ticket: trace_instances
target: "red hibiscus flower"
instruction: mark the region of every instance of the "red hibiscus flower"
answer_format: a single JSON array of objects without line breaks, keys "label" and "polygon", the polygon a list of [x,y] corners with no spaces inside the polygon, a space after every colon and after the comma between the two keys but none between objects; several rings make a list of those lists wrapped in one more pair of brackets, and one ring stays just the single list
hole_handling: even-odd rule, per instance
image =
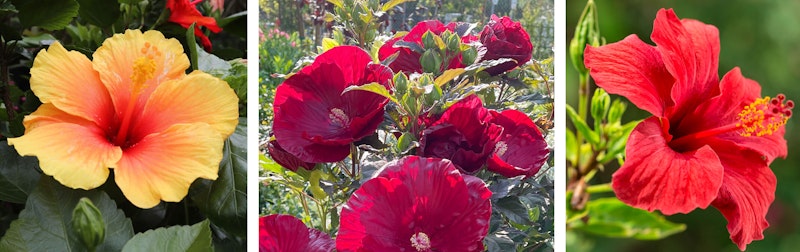
[{"label": "red hibiscus flower", "polygon": [[471,174],[476,172],[486,164],[487,159],[493,155],[498,138],[503,131],[502,127],[492,123],[493,117],[488,109],[484,108],[480,99],[474,94],[457,102],[447,109],[436,122],[422,132],[420,147],[417,154],[421,156],[442,158],[449,159],[463,171]]},{"label": "red hibiscus flower", "polygon": [[434,158],[423,158],[416,156],[409,156],[387,164],[379,175],[363,184],[351,197],[341,211],[341,226],[336,241],[337,251],[483,251],[484,247],[482,241],[488,231],[491,214],[490,192],[482,180],[475,177],[461,174],[450,161]]},{"label": "red hibiscus flower", "polygon": [[[405,36],[392,39],[386,42],[379,50],[379,59],[382,61],[397,52],[397,58],[388,65],[394,72],[417,73],[423,73],[422,66],[420,62],[421,52],[416,51],[406,47],[395,46],[396,41],[403,41],[417,44],[421,49],[423,46],[422,37],[425,32],[430,31],[434,34],[439,35],[447,30],[454,32],[458,23],[450,23],[446,26],[438,20],[428,20],[417,23]],[[447,69],[460,68],[467,66],[461,60],[461,54],[452,59],[448,65]],[[477,40],[477,37],[470,35],[461,37],[462,43],[469,43]]]},{"label": "red hibiscus flower", "polygon": [[195,36],[201,39],[201,43],[206,51],[211,51],[212,45],[208,37],[204,35],[200,28],[201,27],[205,27],[214,33],[219,33],[222,29],[217,24],[215,19],[211,17],[205,17],[197,10],[196,5],[203,1],[201,0],[192,1],[188,0],[167,0],[166,4],[166,8],[170,10],[170,14],[168,21],[178,24],[183,27],[188,29],[193,23],[196,23],[194,30]]},{"label": "red hibiscus flower", "polygon": [[493,76],[507,71],[524,64],[531,59],[533,50],[529,35],[524,29],[519,22],[514,22],[509,18],[505,16],[500,18],[492,14],[491,20],[484,28],[480,35],[480,41],[485,49],[485,54],[481,57],[480,61],[493,60],[504,58],[514,59],[517,62],[506,62],[496,66],[491,67],[485,70],[488,73]]},{"label": "red hibiscus flower", "polygon": [[661,9],[656,17],[651,38],[658,46],[649,46],[633,34],[619,42],[596,48],[586,47],[585,63],[598,85],[609,92],[626,96],[634,105],[654,115],[639,124],[631,134],[626,151],[627,161],[613,176],[612,186],[619,199],[635,207],[650,210],[659,210],[665,214],[684,213],[711,205],[718,209],[728,221],[727,228],[733,241],[742,251],[751,241],[763,238],[762,231],[769,226],[765,218],[776,188],[776,178],[768,166],[776,157],[786,157],[787,150],[783,126],[790,116],[793,103],[781,95],[775,98],[760,98],[760,87],[757,82],[743,77],[739,69],[735,68],[718,81],[719,36],[716,27],[694,20],[680,20],[672,10]]},{"label": "red hibiscus flower", "polygon": [[539,130],[530,118],[525,114],[516,110],[507,110],[500,113],[491,111],[494,118],[493,123],[503,127],[503,132],[498,138],[493,156],[488,161],[487,166],[488,170],[502,175],[508,177],[513,177],[521,175],[528,177],[535,175],[547,159],[549,155],[549,150],[547,144]]},{"label": "red hibiscus flower", "polygon": [[259,252],[280,252],[297,251],[320,252],[328,252],[332,251],[335,245],[333,240],[325,233],[315,229],[309,228],[301,221],[294,216],[274,214],[275,215],[264,216],[259,218]]},{"label": "red hibiscus flower", "polygon": [[270,156],[275,162],[283,167],[288,169],[292,171],[297,171],[298,168],[303,168],[307,170],[313,170],[316,164],[314,163],[305,162],[288,152],[281,147],[276,140],[272,140],[267,143],[267,149]]},{"label": "red hibiscus flower", "polygon": [[287,79],[277,88],[274,103],[274,115],[273,130],[277,141],[283,149],[305,162],[335,162],[343,160],[349,153],[351,143],[374,133],[383,118],[384,107],[388,102],[388,98],[366,91],[352,91],[342,94],[346,87],[375,83],[379,83],[391,90],[390,82],[393,75],[392,71],[383,65],[373,64],[370,56],[360,48],[352,46],[341,46],[333,48],[318,56],[313,63]]}]

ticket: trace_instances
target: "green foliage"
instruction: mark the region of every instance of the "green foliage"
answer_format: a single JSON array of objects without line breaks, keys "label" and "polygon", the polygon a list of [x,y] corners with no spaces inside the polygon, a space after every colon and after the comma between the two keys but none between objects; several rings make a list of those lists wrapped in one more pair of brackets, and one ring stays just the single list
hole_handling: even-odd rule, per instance
[{"label": "green foliage", "polygon": [[125,244],[122,250],[123,252],[150,251],[213,251],[211,240],[211,231],[208,219],[191,226],[176,226],[151,230],[138,234]]},{"label": "green foliage", "polygon": [[62,29],[74,18],[78,15],[80,5],[74,0],[59,0],[37,1],[15,0],[11,0],[19,14],[19,19],[24,27],[30,27],[37,26],[49,30],[58,30]]},{"label": "green foliage", "polygon": [[309,52],[311,41],[307,39],[300,39],[299,34],[296,32],[289,34],[275,28],[273,29],[262,30],[263,34],[263,38],[259,47],[259,100],[260,106],[259,113],[259,117],[261,121],[259,127],[260,139],[264,139],[268,135],[267,127],[271,125],[272,111],[272,105],[274,97],[274,92],[277,86],[282,83],[286,75],[293,71],[296,63]]},{"label": "green foliage", "polygon": [[576,221],[572,228],[578,230],[582,230],[591,233],[611,237],[630,237],[638,239],[647,240],[661,239],[668,236],[686,230],[685,224],[678,224],[667,221],[664,217],[656,213],[631,207],[615,198],[602,198],[595,200],[589,202],[586,207],[588,215],[584,217],[588,221]]},{"label": "green foliage", "polygon": [[7,141],[0,141],[0,201],[10,202],[20,204],[24,204],[38,182],[40,175],[36,170],[38,169],[38,162],[36,158],[32,157],[23,157],[19,156],[14,148],[8,145]]}]

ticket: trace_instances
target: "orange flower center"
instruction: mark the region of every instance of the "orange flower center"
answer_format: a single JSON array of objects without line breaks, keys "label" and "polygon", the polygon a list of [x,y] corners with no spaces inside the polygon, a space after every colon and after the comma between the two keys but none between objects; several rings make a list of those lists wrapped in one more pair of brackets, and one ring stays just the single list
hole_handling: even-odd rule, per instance
[{"label": "orange flower center", "polygon": [[113,142],[117,146],[126,146],[131,145],[127,141],[128,132],[130,128],[131,121],[134,110],[140,94],[148,87],[147,82],[155,76],[157,66],[153,56],[161,56],[159,50],[148,42],[147,41],[141,51],[142,55],[133,62],[132,73],[130,77],[131,85],[130,99],[128,101],[121,125]]},{"label": "orange flower center", "polygon": [[782,94],[778,94],[775,98],[766,97],[756,100],[750,104],[745,106],[737,116],[737,121],[734,123],[682,136],[669,142],[669,145],[674,148],[692,146],[697,140],[722,134],[732,132],[738,132],[739,135],[746,137],[754,137],[768,136],[773,134],[786,124],[792,113],[792,109],[794,105],[793,101],[789,100]]},{"label": "orange flower center", "polygon": [[420,252],[425,251],[431,251],[431,244],[428,235],[422,232],[419,232],[413,235],[412,235],[410,240],[412,245],[416,250]]}]

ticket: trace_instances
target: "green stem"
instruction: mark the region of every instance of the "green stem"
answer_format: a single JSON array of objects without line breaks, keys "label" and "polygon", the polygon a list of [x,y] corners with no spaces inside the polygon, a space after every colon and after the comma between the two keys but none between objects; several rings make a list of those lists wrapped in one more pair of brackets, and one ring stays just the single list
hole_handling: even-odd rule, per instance
[{"label": "green stem", "polygon": [[613,190],[610,183],[607,183],[603,184],[594,185],[587,187],[586,192],[591,194],[600,193],[612,192]]}]

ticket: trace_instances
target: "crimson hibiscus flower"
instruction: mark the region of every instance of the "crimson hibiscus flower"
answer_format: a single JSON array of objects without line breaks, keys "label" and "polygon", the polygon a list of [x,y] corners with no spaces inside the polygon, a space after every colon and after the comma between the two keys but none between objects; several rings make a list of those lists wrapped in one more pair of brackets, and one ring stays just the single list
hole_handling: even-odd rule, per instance
[{"label": "crimson hibiscus flower", "polygon": [[490,192],[482,180],[475,177],[461,174],[450,161],[436,158],[423,158],[416,156],[407,156],[385,166],[377,177],[369,180],[356,190],[341,211],[341,225],[336,241],[337,251],[483,251],[483,239],[488,232],[491,213]]},{"label": "crimson hibiscus flower", "polygon": [[343,160],[350,152],[350,144],[372,134],[383,119],[384,107],[388,102],[387,98],[368,91],[352,91],[342,94],[347,87],[375,83],[379,83],[391,90],[390,82],[393,75],[391,69],[382,65],[372,63],[371,57],[363,50],[354,46],[341,46],[333,48],[318,56],[311,65],[307,66],[284,81],[276,90],[274,105],[274,114],[273,129],[276,140],[284,150],[305,162],[313,163],[326,162],[337,162]]},{"label": "crimson hibiscus flower", "polygon": [[449,159],[460,168],[463,172],[472,174],[478,171],[494,153],[498,137],[504,132],[502,127],[492,123],[493,117],[489,110],[483,107],[481,100],[475,95],[471,95],[454,104],[446,110],[436,122],[422,132],[420,144],[417,155]]},{"label": "crimson hibiscus flower", "polygon": [[[396,53],[398,57],[388,65],[394,72],[417,73],[423,73],[422,66],[420,62],[421,52],[416,51],[406,47],[395,46],[396,41],[401,41],[410,42],[416,44],[421,48],[423,47],[422,37],[427,31],[431,31],[434,35],[440,35],[447,30],[454,32],[459,23],[450,23],[446,26],[438,20],[426,20],[418,23],[404,36],[391,39],[384,44],[379,50],[379,59],[382,61]],[[453,58],[448,65],[447,69],[462,68],[466,66],[462,59],[460,54]],[[466,35],[461,38],[463,44],[470,43],[477,40],[477,37],[470,35]]]},{"label": "crimson hibiscus flower", "polygon": [[333,240],[325,233],[315,229],[309,228],[301,221],[294,216],[274,214],[275,215],[264,216],[259,218],[259,252],[266,252],[304,251],[313,252],[328,252],[332,251],[335,245]]},{"label": "crimson hibiscus flower", "polygon": [[195,24],[194,32],[195,36],[201,39],[201,43],[206,51],[211,51],[212,47],[210,39],[204,35],[200,28],[205,27],[213,33],[218,33],[223,30],[217,24],[215,19],[211,17],[205,17],[197,10],[196,5],[203,1],[201,0],[192,1],[188,0],[167,0],[166,4],[166,8],[170,10],[170,14],[168,21],[178,24],[183,27],[188,29],[194,22]]},{"label": "crimson hibiscus flower", "polygon": [[586,47],[585,63],[598,85],[607,91],[627,97],[634,105],[654,115],[636,126],[628,141],[626,163],[613,175],[612,186],[619,199],[632,206],[648,210],[659,210],[665,214],[685,213],[711,205],[718,209],[728,221],[727,228],[733,241],[743,251],[751,241],[763,238],[763,230],[769,226],[765,217],[774,197],[776,178],[768,166],[776,157],[786,157],[787,147],[784,137],[784,125],[790,116],[793,103],[781,95],[772,99],[760,97],[759,83],[743,77],[738,67],[731,70],[720,81],[717,74],[719,47],[718,30],[713,26],[691,19],[680,20],[672,10],[661,9],[657,14],[651,38],[658,46],[649,46],[633,34],[619,42],[595,48]]},{"label": "crimson hibiscus flower", "polygon": [[491,171],[502,175],[506,177],[513,177],[521,175],[528,177],[535,175],[547,159],[549,155],[549,150],[547,144],[540,131],[529,117],[525,114],[516,110],[507,110],[502,112],[490,111],[493,116],[493,123],[503,127],[503,132],[497,140],[494,153],[487,163],[487,169]]},{"label": "crimson hibiscus flower", "polygon": [[480,41],[485,52],[480,61],[493,60],[504,58],[514,59],[517,62],[506,62],[496,66],[483,70],[493,76],[507,71],[524,64],[532,58],[533,47],[528,34],[524,29],[519,22],[513,22],[510,18],[505,16],[500,18],[492,14],[491,20],[484,28],[480,35]]},{"label": "crimson hibiscus flower", "polygon": [[268,153],[273,160],[278,164],[292,171],[297,171],[298,168],[303,168],[307,170],[313,170],[316,164],[314,163],[305,162],[283,149],[278,143],[277,141],[273,139],[267,143],[267,147]]}]

